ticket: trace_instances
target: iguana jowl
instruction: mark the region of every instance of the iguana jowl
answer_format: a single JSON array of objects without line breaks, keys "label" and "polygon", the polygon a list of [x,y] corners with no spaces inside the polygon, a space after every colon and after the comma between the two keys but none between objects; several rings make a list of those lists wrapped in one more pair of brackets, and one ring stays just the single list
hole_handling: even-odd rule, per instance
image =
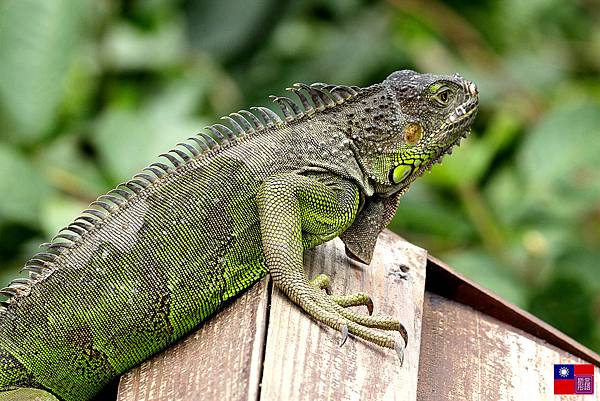
[{"label": "iguana jowl", "polygon": [[[340,236],[350,257],[369,263],[378,234],[391,220],[399,199],[411,182],[440,159],[467,134],[478,107],[477,86],[457,75],[439,76],[404,70],[391,74],[384,82],[364,88],[318,84],[296,84],[290,90],[299,98],[299,104],[285,97],[274,97],[284,118],[262,106],[233,114],[165,154],[165,163],[156,163],[97,200],[25,265],[29,278],[17,279],[0,292],[10,298],[0,304],[0,400],[10,395],[34,395],[33,387],[47,391],[64,400],[87,400],[97,393],[107,382],[176,341],[213,313],[225,300],[241,292],[269,272],[277,286],[312,317],[345,334],[350,333],[378,345],[402,351],[407,340],[406,332],[398,320],[352,312],[346,306],[367,305],[372,312],[372,303],[366,294],[330,295],[323,291],[329,280],[321,275],[310,282],[303,271],[303,251]],[[403,342],[382,330],[399,330]]]}]

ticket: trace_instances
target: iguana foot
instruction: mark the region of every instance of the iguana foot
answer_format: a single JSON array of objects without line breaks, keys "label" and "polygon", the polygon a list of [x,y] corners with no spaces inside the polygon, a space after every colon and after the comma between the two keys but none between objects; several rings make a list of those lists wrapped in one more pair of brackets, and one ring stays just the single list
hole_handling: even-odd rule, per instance
[{"label": "iguana foot", "polygon": [[[402,363],[404,356],[404,350],[408,342],[408,337],[406,329],[398,320],[384,316],[371,316],[357,313],[344,308],[350,306],[366,305],[372,312],[372,300],[367,294],[363,293],[348,295],[329,295],[318,290],[328,288],[329,278],[325,275],[318,275],[311,283],[312,291],[307,301],[301,303],[305,310],[316,319],[337,330],[341,331],[342,335],[341,346],[346,340],[350,332],[360,338],[384,347],[395,349]],[[404,343],[398,341],[392,336],[373,329],[398,331],[402,336]]]}]

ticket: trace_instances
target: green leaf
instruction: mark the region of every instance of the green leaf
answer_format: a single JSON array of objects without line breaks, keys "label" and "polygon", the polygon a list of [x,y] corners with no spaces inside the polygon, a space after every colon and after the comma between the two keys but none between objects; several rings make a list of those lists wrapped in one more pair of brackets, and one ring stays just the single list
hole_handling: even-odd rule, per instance
[{"label": "green leaf", "polygon": [[173,21],[159,25],[159,29],[150,31],[143,30],[133,25],[122,22],[118,22],[111,27],[106,34],[101,47],[104,62],[107,67],[114,70],[159,69],[181,65],[184,58],[185,39],[183,27]]},{"label": "green leaf", "polygon": [[527,196],[533,208],[545,208],[550,213],[569,218],[573,218],[584,210],[596,207],[600,189],[600,142],[597,137],[600,124],[600,107],[596,102],[580,101],[575,103],[561,104],[550,111],[528,135],[518,155],[517,167],[524,178],[528,192]]},{"label": "green leaf", "polygon": [[63,135],[57,138],[53,141],[45,145],[43,150],[36,159],[36,165],[40,166],[39,170],[42,171],[45,179],[48,183],[60,191],[81,199],[95,199],[98,194],[106,191],[107,184],[98,168],[97,164],[82,152],[81,139],[75,134]]},{"label": "green leaf", "polygon": [[594,311],[595,298],[593,293],[583,280],[581,280],[570,274],[559,274],[542,287],[537,289],[532,293],[529,304],[530,311],[552,325],[556,326],[567,334],[582,342],[590,342],[596,327],[597,316]]},{"label": "green leaf", "polygon": [[0,221],[10,221],[24,223],[34,226],[37,224],[41,203],[44,197],[49,191],[48,186],[38,173],[24,157],[14,149],[0,143],[0,187]]},{"label": "green leaf", "polygon": [[197,48],[210,53],[219,59],[229,57],[236,54],[241,50],[251,45],[265,28],[273,25],[277,18],[268,21],[277,2],[273,0],[256,0],[252,1],[238,0],[223,0],[216,2],[199,1],[190,1],[188,15],[188,30],[191,44]]},{"label": "green leaf", "polygon": [[191,106],[196,103],[199,93],[198,88],[188,85],[178,85],[156,95],[153,99],[149,99],[143,107],[136,110],[115,106],[111,107],[101,116],[97,126],[96,133],[92,139],[97,146],[101,161],[104,167],[115,181],[114,183],[128,179],[156,158],[158,154],[166,152],[176,144],[195,134],[203,127],[207,125],[206,121],[191,116]]},{"label": "green leaf", "polygon": [[464,217],[459,209],[452,207],[451,203],[447,202],[439,197],[429,188],[421,182],[416,182],[411,186],[411,190],[402,197],[399,207],[390,225],[390,229],[399,233],[406,233],[405,235],[425,234],[451,240],[454,245],[463,243],[475,236],[474,228]]},{"label": "green leaf", "polygon": [[8,133],[13,139],[25,142],[33,140],[46,133],[55,121],[56,111],[63,95],[68,68],[77,48],[83,29],[82,18],[88,1],[52,0],[3,0],[0,4],[0,89],[1,119],[8,128]]}]

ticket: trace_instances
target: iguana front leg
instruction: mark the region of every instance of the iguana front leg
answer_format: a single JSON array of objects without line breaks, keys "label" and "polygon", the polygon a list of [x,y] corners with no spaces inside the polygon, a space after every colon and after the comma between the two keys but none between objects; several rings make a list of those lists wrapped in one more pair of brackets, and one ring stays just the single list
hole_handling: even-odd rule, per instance
[{"label": "iguana front leg", "polygon": [[343,179],[326,175],[310,177],[293,174],[280,174],[272,177],[265,181],[258,193],[257,198],[263,247],[267,265],[276,286],[282,290],[294,302],[317,320],[343,333],[344,337],[342,344],[349,332],[367,341],[389,348],[396,349],[402,361],[404,344],[397,342],[394,336],[372,329],[396,330],[401,332],[406,343],[406,332],[399,321],[385,317],[363,315],[349,311],[344,306],[364,304],[365,297],[363,293],[356,300],[354,296],[331,296],[319,289],[320,283],[312,284],[307,278],[303,268],[303,253],[305,249],[324,242],[336,237],[350,225],[356,216],[359,200],[359,191],[355,185]]}]

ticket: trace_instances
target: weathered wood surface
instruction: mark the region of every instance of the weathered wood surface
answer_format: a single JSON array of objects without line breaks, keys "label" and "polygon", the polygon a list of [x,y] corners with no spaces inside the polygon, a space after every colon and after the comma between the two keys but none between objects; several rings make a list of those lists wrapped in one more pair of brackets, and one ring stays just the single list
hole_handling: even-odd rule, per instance
[{"label": "weathered wood surface", "polygon": [[[320,249],[308,252],[306,258],[307,271],[310,277],[320,273],[330,274],[333,292],[338,294],[365,291],[372,296],[376,312],[399,318],[407,328],[410,337],[403,368],[394,351],[380,348],[351,337],[343,347],[339,347],[341,334],[310,319],[281,293],[275,290],[271,304],[261,397],[262,401],[290,400],[416,400],[416,390],[426,258],[426,252],[404,241],[387,230],[380,237],[372,263],[369,267],[351,262],[345,255],[343,245],[338,241],[328,243]],[[403,265],[409,267],[407,280],[401,278]]]},{"label": "weathered wood surface", "polygon": [[[431,293],[426,292],[424,307],[421,350],[421,361],[419,370],[418,401],[488,401],[525,400],[529,401],[546,400],[550,401],[573,400],[575,396],[554,396],[553,391],[553,363],[588,363],[533,336],[474,309],[470,307]],[[598,399],[599,389],[600,368],[595,368],[595,393],[589,399]]]},{"label": "weathered wood surface", "polygon": [[[264,282],[235,301],[183,341],[123,376],[119,388],[118,401],[199,400],[345,400],[415,400],[426,262],[426,252],[404,241],[390,232],[385,232],[380,239],[371,266],[365,266],[351,261],[345,256],[343,244],[336,240],[307,253],[305,265],[310,277],[320,273],[330,274],[335,293],[366,291],[373,297],[376,313],[380,312],[398,318],[405,324],[410,337],[404,365],[400,367],[395,352],[368,344],[351,336],[343,347],[337,346],[342,336],[333,330],[314,321],[277,291],[270,295]],[[270,313],[265,310],[272,295]],[[268,312],[268,336],[264,335]],[[401,278],[406,265],[407,279]]]}]

